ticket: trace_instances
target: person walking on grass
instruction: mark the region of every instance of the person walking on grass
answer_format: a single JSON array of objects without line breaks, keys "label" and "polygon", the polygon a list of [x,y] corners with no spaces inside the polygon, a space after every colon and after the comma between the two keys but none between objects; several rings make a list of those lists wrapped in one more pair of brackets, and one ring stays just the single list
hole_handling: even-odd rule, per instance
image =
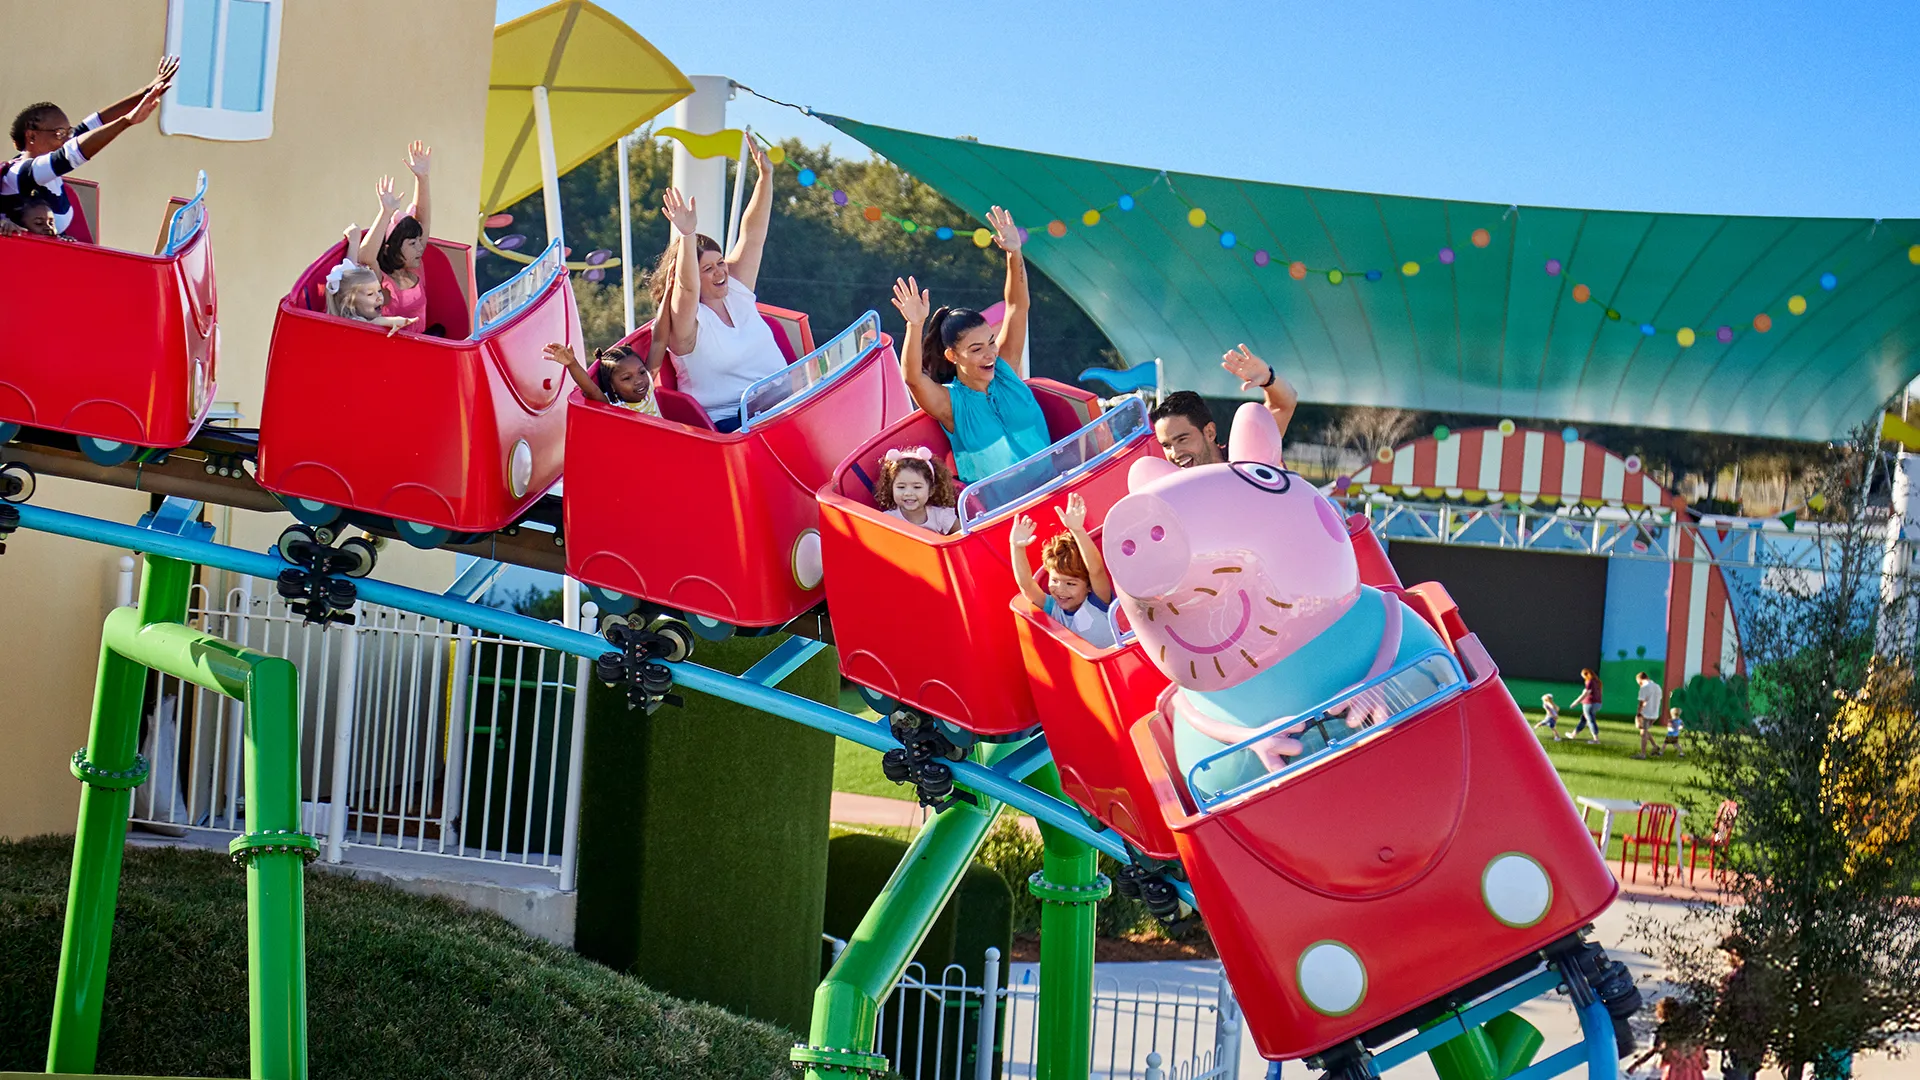
[{"label": "person walking on grass", "polygon": [[1636,760],[1646,760],[1653,745],[1654,729],[1661,717],[1662,690],[1659,684],[1651,679],[1646,671],[1641,671],[1635,676],[1638,685],[1635,721],[1639,736],[1639,751],[1632,756]]},{"label": "person walking on grass", "polygon": [[1597,711],[1601,703],[1602,691],[1600,682],[1592,669],[1581,669],[1582,691],[1573,703],[1580,708],[1581,716],[1573,733],[1569,738],[1577,740],[1582,729],[1590,730],[1592,736],[1590,742],[1597,744],[1601,741],[1597,723]]}]

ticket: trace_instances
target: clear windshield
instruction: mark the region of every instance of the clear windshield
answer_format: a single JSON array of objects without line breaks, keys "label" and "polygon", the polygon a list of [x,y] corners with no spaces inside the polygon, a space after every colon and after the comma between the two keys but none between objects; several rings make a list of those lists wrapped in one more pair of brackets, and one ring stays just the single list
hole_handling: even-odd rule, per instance
[{"label": "clear windshield", "polygon": [[173,212],[168,225],[167,242],[161,254],[166,257],[173,256],[185,248],[202,227],[205,220],[205,198],[207,190],[207,176],[203,170],[198,175],[196,195]]},{"label": "clear windshield", "polygon": [[962,531],[970,531],[975,524],[1079,476],[1118,453],[1149,430],[1144,400],[1133,396],[1065,438],[1021,462],[969,485],[960,495],[959,504]]},{"label": "clear windshield", "polygon": [[879,342],[880,330],[877,312],[869,310],[831,340],[782,370],[754,383],[743,392],[741,402],[742,431],[748,429],[787,407],[807,398],[819,387],[869,352]]},{"label": "clear windshield", "polygon": [[518,312],[540,295],[554,278],[565,271],[561,245],[556,240],[519,273],[483,295],[476,306],[476,327],[473,336],[478,337]]},{"label": "clear windshield", "polygon": [[1189,788],[1202,809],[1252,789],[1305,762],[1320,758],[1373,734],[1464,690],[1468,682],[1455,657],[1443,650],[1432,650],[1307,712],[1251,731],[1249,738],[1202,760],[1189,772]]}]

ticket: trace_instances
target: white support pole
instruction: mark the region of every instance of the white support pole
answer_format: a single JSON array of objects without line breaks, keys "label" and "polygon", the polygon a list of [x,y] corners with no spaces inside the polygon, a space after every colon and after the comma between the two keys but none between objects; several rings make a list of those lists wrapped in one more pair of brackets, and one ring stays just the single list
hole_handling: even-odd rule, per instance
[{"label": "white support pole", "polygon": [[724,252],[731,252],[734,245],[738,241],[743,209],[744,180],[747,161],[749,157],[748,144],[751,139],[751,132],[748,128],[743,134],[734,177],[727,231],[722,246]]},{"label": "white support pole", "polygon": [[564,248],[564,234],[561,203],[558,185],[558,173],[547,87],[537,85],[532,88],[533,108],[539,152],[546,229],[549,242],[560,240]]},{"label": "white support pole", "polygon": [[617,142],[618,194],[621,211],[620,227],[621,247],[621,267],[625,334],[631,334],[636,328],[634,305],[633,276],[632,211],[630,185],[630,145],[633,135],[629,134],[621,137]]},{"label": "white support pole", "polygon": [[462,625],[457,630],[452,668],[452,684],[447,717],[448,741],[440,820],[441,843],[443,848],[451,837],[456,851],[459,846],[457,831],[461,823],[466,775],[466,756],[469,722],[469,687],[473,632],[470,627]]},{"label": "white support pole", "polygon": [[989,947],[984,954],[981,1007],[978,1014],[979,1024],[976,1037],[975,1080],[992,1080],[998,1029],[998,1001],[1001,952],[995,947]]},{"label": "white support pole", "polygon": [[118,559],[117,570],[115,607],[129,607],[135,604],[135,574],[136,560],[130,555],[123,555]]},{"label": "white support pole", "polygon": [[[673,146],[672,185],[694,201],[700,231],[717,240],[725,219],[722,215],[726,192],[725,158],[695,158],[684,145],[677,142]],[[727,103],[732,93],[732,80],[725,76],[695,75],[688,77],[694,91],[675,105],[672,125],[697,134],[710,134],[725,129]]]},{"label": "white support pole", "polygon": [[[345,839],[350,776],[352,767],[356,715],[359,633],[354,625],[341,626],[340,666],[335,693],[333,755],[330,790],[329,823],[324,858],[329,863],[341,863]],[[358,620],[360,606],[357,602],[350,611]]]},{"label": "white support pole", "polygon": [[578,580],[569,576],[563,578],[562,598],[563,610],[562,617],[563,625],[570,627],[579,626],[582,611],[581,602],[582,591]]},{"label": "white support pole", "polygon": [[[576,660],[571,740],[569,751],[562,845],[558,888],[565,893],[576,888],[578,840],[587,717],[587,700],[589,684],[589,661],[582,656]],[[586,633],[593,634],[599,611],[596,604],[589,602],[582,607],[578,620],[573,624]]]},{"label": "white support pole", "polygon": [[[226,704],[227,720],[225,775],[225,800],[229,827],[233,826],[237,816],[239,801],[243,793],[242,782],[244,706],[238,699],[228,699]],[[239,586],[229,595],[236,599],[238,606],[237,616],[230,611],[223,627],[232,641],[244,647],[248,645],[249,621],[253,580],[251,575],[239,575]]]},{"label": "white support pole", "polygon": [[1897,619],[1884,618],[1890,608],[1905,598],[1910,604],[1917,598],[1909,587],[1908,575],[1913,571],[1915,541],[1920,540],[1920,500],[1915,500],[1916,469],[1920,469],[1920,460],[1903,449],[1898,452],[1891,479],[1890,508],[1882,565],[1881,598],[1883,616],[1876,633],[1876,652],[1885,657],[1904,656],[1911,649],[1915,611],[1899,610]]},{"label": "white support pole", "polygon": [[1237,1075],[1241,1049],[1241,1030],[1243,1022],[1238,1004],[1223,970],[1218,977],[1215,1047],[1213,1062],[1217,1070],[1224,1064],[1228,1066],[1223,1075],[1230,1076]]}]

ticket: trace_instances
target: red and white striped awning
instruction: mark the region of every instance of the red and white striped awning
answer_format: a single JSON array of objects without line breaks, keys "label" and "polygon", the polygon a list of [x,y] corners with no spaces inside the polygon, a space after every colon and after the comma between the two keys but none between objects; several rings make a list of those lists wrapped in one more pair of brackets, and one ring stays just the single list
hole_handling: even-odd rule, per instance
[{"label": "red and white striped awning", "polygon": [[1621,505],[1634,509],[1667,505],[1667,492],[1641,470],[1640,462],[1582,440],[1567,441],[1560,433],[1521,429],[1505,434],[1498,428],[1478,428],[1448,433],[1444,439],[1429,435],[1379,454],[1375,461],[1349,478],[1345,494],[1382,492],[1409,498],[1584,504],[1590,506]]}]

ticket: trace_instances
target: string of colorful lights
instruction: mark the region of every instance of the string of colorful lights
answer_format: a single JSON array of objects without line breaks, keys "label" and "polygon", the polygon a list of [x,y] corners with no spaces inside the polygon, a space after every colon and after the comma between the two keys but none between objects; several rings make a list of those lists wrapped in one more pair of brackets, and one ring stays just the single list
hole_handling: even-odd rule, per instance
[{"label": "string of colorful lights", "polygon": [[[1730,344],[1737,334],[1749,331],[1764,334],[1772,330],[1778,309],[1796,318],[1808,311],[1810,286],[1775,300],[1745,322],[1701,329],[1693,326],[1663,327],[1650,320],[1632,320],[1612,306],[1600,306],[1604,319],[1636,326],[1646,338],[1669,333],[1681,348],[1691,347],[1706,333],[1722,344]],[[814,170],[789,161],[781,147],[768,143],[766,150],[773,165],[790,164],[801,187],[820,191],[838,207],[860,212],[869,222],[891,221],[908,233],[929,233],[943,241],[967,235],[982,249],[992,244],[991,232],[987,228],[943,225],[932,227],[892,213],[882,207],[857,201],[845,189],[824,187]],[[1186,208],[1186,220],[1190,227],[1212,229],[1221,248],[1237,253],[1245,249],[1236,232],[1221,225],[1183,193],[1164,170],[1139,189],[1118,195],[1112,202],[1085,210],[1079,218],[1080,228],[1097,228],[1110,213],[1131,211],[1149,190],[1160,184]],[[1314,267],[1297,259],[1282,264],[1290,278],[1304,283],[1313,278],[1335,288],[1350,280],[1379,284],[1395,271],[1372,268],[1357,272],[1344,267]],[[1504,229],[1520,210],[1511,206],[1492,227],[1475,227],[1467,236],[1473,250],[1488,249],[1493,243],[1496,230]],[[1547,257],[1541,268],[1547,276],[1573,280],[1573,268],[1568,260]],[[1465,252],[1446,245],[1435,252],[1434,262],[1451,269]],[[1594,301],[1593,287],[1576,280],[1569,292],[1574,303],[1584,305]],[[1839,275],[1832,269],[1821,272],[1812,282],[1822,292],[1833,292],[1839,285]],[[1065,238],[1072,229],[1065,220],[1055,218],[1046,224],[1044,234],[1053,239]],[[1266,248],[1255,248],[1249,258],[1254,267],[1264,269],[1279,263]],[[1416,278],[1424,268],[1419,260],[1406,260],[1396,269],[1400,278]],[[1908,262],[1920,266],[1920,242],[1907,247]],[[1024,227],[1020,230],[1024,244],[1030,235]]]}]

